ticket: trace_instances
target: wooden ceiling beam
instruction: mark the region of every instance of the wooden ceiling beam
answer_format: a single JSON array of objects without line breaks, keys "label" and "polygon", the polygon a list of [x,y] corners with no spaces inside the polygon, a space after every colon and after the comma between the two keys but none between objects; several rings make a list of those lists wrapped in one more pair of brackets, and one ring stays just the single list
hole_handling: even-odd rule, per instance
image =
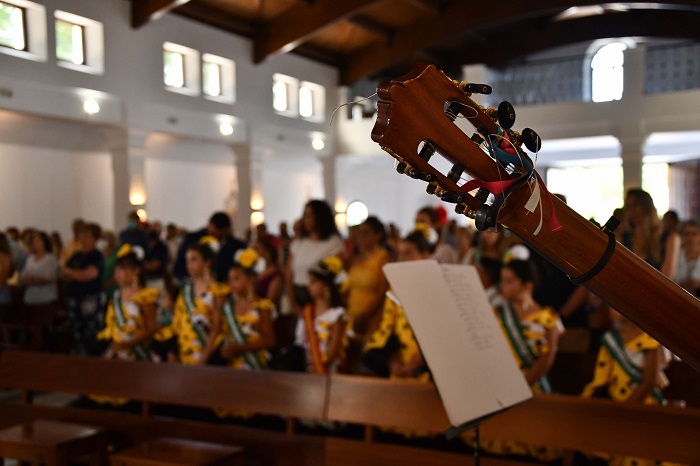
[{"label": "wooden ceiling beam", "polygon": [[293,50],[320,31],[330,26],[335,22],[351,15],[361,9],[377,1],[378,0],[316,0],[312,3],[298,3],[280,15],[260,27],[255,37],[254,54],[254,62],[258,63],[275,54]]},{"label": "wooden ceiling beam", "polygon": [[[519,58],[557,46],[608,38],[623,37],[655,37],[662,38],[669,37],[692,40],[700,42],[700,30],[696,27],[700,22],[700,12],[673,10],[640,10],[626,13],[612,13],[552,23],[543,28],[530,22],[509,30],[512,35],[503,35],[486,43],[476,44],[452,59],[452,64],[456,66],[477,63],[484,63],[484,59],[488,58],[485,64],[494,67],[499,67]],[[517,40],[516,37],[527,37],[527,40]]]},{"label": "wooden ceiling beam", "polygon": [[152,21],[156,20],[168,12],[191,1],[189,0],[131,0],[131,24],[132,28],[136,29],[141,27]]},{"label": "wooden ceiling beam", "polygon": [[364,29],[380,36],[386,43],[391,44],[395,33],[395,29],[380,23],[366,16],[358,14],[359,15],[354,15],[348,18],[350,22]]},{"label": "wooden ceiling beam", "polygon": [[[340,84],[347,85],[389,66],[410,59],[411,55],[416,51],[460,35],[467,31],[482,31],[495,25],[513,23],[521,20],[559,13],[570,7],[599,4],[601,0],[540,0],[536,3],[517,0],[501,0],[497,5],[492,2],[467,2],[459,1],[448,4],[440,16],[424,19],[410,26],[397,30],[392,44],[373,43],[351,54],[341,72]],[[675,0],[671,3],[680,7],[697,7],[697,0]],[[655,4],[659,2],[647,0],[635,2],[639,4]],[[657,13],[661,10],[651,10]],[[513,35],[507,30],[508,35]]]},{"label": "wooden ceiling beam", "polygon": [[253,37],[256,31],[253,24],[242,19],[240,19],[232,15],[222,14],[221,10],[198,2],[192,2],[175,10],[176,14],[204,23],[223,30],[248,37]]}]

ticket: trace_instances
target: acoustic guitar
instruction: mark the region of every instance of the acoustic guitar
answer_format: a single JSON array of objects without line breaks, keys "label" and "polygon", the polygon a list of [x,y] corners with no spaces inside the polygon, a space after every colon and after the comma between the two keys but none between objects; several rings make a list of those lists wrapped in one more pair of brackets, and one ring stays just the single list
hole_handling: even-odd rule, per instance
[{"label": "acoustic guitar", "polygon": [[[473,93],[490,93],[490,86],[454,81],[432,65],[417,65],[406,75],[378,86],[378,114],[371,138],[395,159],[398,172],[427,183],[427,192],[455,205],[455,212],[474,218],[478,229],[492,228],[498,223],[515,234],[567,274],[574,282],[582,284],[613,307],[631,319],[675,354],[700,371],[700,301],[677,285],[616,241],[614,232],[618,222],[613,218],[601,228],[582,217],[549,192],[536,171],[528,151],[536,154],[541,144],[539,136],[528,128],[519,133],[511,129],[515,120],[515,112],[510,104],[504,102],[497,108],[483,108],[470,99]],[[459,116],[467,119],[476,129],[470,137],[454,122]],[[453,166],[444,174],[432,164],[440,155]]]}]

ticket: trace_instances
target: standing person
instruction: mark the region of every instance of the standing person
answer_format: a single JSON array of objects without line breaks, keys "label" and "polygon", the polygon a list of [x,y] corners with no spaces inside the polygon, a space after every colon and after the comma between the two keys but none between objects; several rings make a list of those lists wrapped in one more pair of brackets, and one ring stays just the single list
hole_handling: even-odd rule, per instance
[{"label": "standing person", "polygon": [[258,275],[265,267],[264,261],[254,248],[237,252],[233,267],[229,271],[228,285],[231,290],[231,297],[223,304],[224,332],[226,337],[219,353],[227,365],[236,369],[251,370],[257,370],[266,368],[270,357],[269,351],[275,346],[275,336],[273,322],[276,315],[276,309],[273,302],[256,294],[255,289],[255,282]]},{"label": "standing person", "polygon": [[60,260],[63,256],[63,243],[61,235],[58,231],[53,231],[50,235],[50,239],[52,246],[53,253],[56,259],[60,262]]},{"label": "standing person", "polygon": [[117,261],[114,274],[117,287],[111,295],[107,310],[104,329],[99,333],[98,338],[109,343],[105,356],[109,358],[115,358],[123,360],[133,360],[148,361],[152,360],[148,345],[149,341],[158,329],[156,321],[156,305],[159,294],[157,289],[144,287],[143,259],[145,254],[141,247],[125,244],[120,247],[117,256]]},{"label": "standing person", "polygon": [[232,223],[228,214],[224,212],[216,212],[210,218],[207,227],[201,229],[194,232],[189,233],[184,237],[176,258],[173,271],[174,277],[178,283],[182,283],[187,277],[186,254],[190,246],[197,244],[200,240],[206,236],[212,236],[220,246],[216,255],[214,274],[215,279],[220,282],[226,282],[228,271],[233,263],[233,258],[236,252],[241,249],[245,249],[246,245],[244,242],[232,236]]},{"label": "standing person", "polygon": [[[426,382],[431,379],[411,327],[399,300],[391,291],[387,291],[382,310],[382,319],[377,329],[372,333],[363,350],[363,364],[376,375],[396,379],[406,379]],[[422,231],[414,231],[397,243],[398,260],[402,262],[429,259],[431,255],[431,247]]]},{"label": "standing person", "polygon": [[146,286],[157,289],[160,293],[166,289],[166,273],[168,265],[168,249],[156,230],[153,230],[148,233],[148,247],[145,252],[144,266]]},{"label": "standing person", "polygon": [[[559,337],[563,331],[563,327],[556,313],[550,308],[544,308],[534,301],[532,294],[535,284],[534,266],[530,261],[517,259],[502,265],[500,283],[501,293],[506,303],[496,308],[497,317],[514,356],[523,373],[527,382],[535,393],[550,393],[551,391],[546,375],[555,359]],[[553,449],[519,442],[507,442],[489,439],[484,444],[484,449],[492,453],[501,454],[523,455],[536,458],[542,461],[551,461],[559,457],[561,453]]]},{"label": "standing person", "polygon": [[534,301],[532,294],[536,282],[533,264],[527,260],[516,259],[504,264],[501,269],[500,287],[502,296],[506,302],[496,309],[497,315],[515,357],[522,370],[529,385],[538,393],[547,393],[551,392],[546,376],[555,359],[559,337],[563,330],[563,326],[556,313],[550,308],[544,308]]},{"label": "standing person", "polygon": [[[611,316],[616,325],[603,335],[597,358],[593,379],[584,389],[582,396],[588,398],[605,398],[620,402],[653,405],[665,405],[666,401],[661,391],[668,385],[668,380],[663,372],[665,360],[663,347],[632,322],[615,310],[611,310]],[[621,466],[625,465],[644,466],[651,466],[668,463],[639,458],[623,457],[606,458],[610,465]]]},{"label": "standing person", "polygon": [[73,235],[72,239],[67,243],[63,249],[61,260],[61,266],[64,267],[67,261],[74,253],[80,249],[80,234],[85,226],[85,221],[81,218],[77,218],[72,221],[71,227]]},{"label": "standing person", "polygon": [[102,326],[104,299],[102,277],[104,262],[102,254],[96,249],[96,243],[102,231],[99,225],[92,223],[85,225],[79,233],[80,248],[67,261],[60,275],[66,282],[66,295],[69,318],[73,332],[74,353],[83,355],[94,352],[93,345],[98,332]]},{"label": "standing person", "polygon": [[415,223],[426,225],[437,233],[437,240],[434,244],[434,251],[431,257],[440,263],[457,263],[458,258],[456,249],[445,241],[443,229],[444,224],[442,224],[438,209],[427,206],[420,209],[417,213],[415,219]]},{"label": "standing person", "polygon": [[300,235],[296,235],[290,247],[290,255],[287,267],[287,294],[294,310],[298,313],[307,304],[311,302],[311,297],[309,291],[309,277],[308,270],[324,258],[331,256],[340,256],[343,251],[343,244],[336,226],[334,216],[330,206],[324,200],[311,200],[305,206],[300,227],[301,229]]},{"label": "standing person", "polygon": [[254,249],[264,261],[266,267],[256,276],[255,285],[255,292],[258,297],[270,300],[275,305],[275,309],[279,307],[281,295],[284,288],[284,275],[278,261],[278,249],[273,243],[269,236],[258,237],[254,244]]},{"label": "standing person", "polygon": [[295,344],[303,348],[306,356],[307,371],[311,373],[324,374],[338,372],[344,361],[344,351],[347,344],[347,313],[342,304],[342,296],[340,290],[344,277],[342,260],[335,255],[322,260],[308,270],[309,293],[312,301],[305,305],[301,312],[301,317],[297,322],[295,334]]},{"label": "standing person", "polygon": [[682,248],[679,257],[677,269],[675,277],[678,284],[695,296],[700,298],[700,223],[696,220],[689,220],[683,224],[681,231],[682,235]]},{"label": "standing person", "polygon": [[145,231],[140,218],[136,211],[131,211],[127,218],[127,226],[119,234],[119,245],[128,244],[141,247],[146,252],[148,245],[148,237],[146,231]]},{"label": "standing person", "polygon": [[357,242],[357,252],[351,259],[348,275],[348,279],[344,286],[347,297],[347,310],[351,326],[357,338],[362,338],[374,331],[379,323],[382,313],[382,307],[388,287],[382,268],[389,260],[389,254],[384,246],[386,239],[386,232],[383,223],[376,217],[370,216],[358,227]]},{"label": "standing person", "polygon": [[640,189],[630,189],[627,194],[625,200],[625,216],[624,229],[622,235],[622,244],[655,268],[659,270],[667,276],[673,278],[677,264],[680,247],[680,239],[678,235],[669,235],[665,244],[661,244],[661,226],[653,200],[649,193]]},{"label": "standing person", "polygon": [[8,285],[8,281],[14,273],[13,265],[9,243],[7,237],[4,233],[0,233],[0,306],[5,305],[9,305],[11,301],[11,294]]},{"label": "standing person", "polygon": [[19,277],[21,285],[25,287],[24,296],[24,303],[28,305],[42,305],[51,304],[57,301],[58,297],[57,283],[58,267],[58,262],[52,252],[52,246],[48,235],[44,232],[36,232],[30,242],[30,254],[25,263],[24,267],[21,271]]},{"label": "standing person", "polygon": [[171,329],[177,336],[180,362],[187,365],[206,364],[223,340],[222,328],[221,309],[225,299],[229,292],[228,286],[217,281],[213,273],[219,246],[214,237],[205,236],[197,243],[189,246],[186,252],[186,266],[189,277],[183,284],[176,302]]},{"label": "standing person", "polygon": [[[666,266],[670,273],[665,273],[670,279],[675,279],[674,275],[678,265],[678,255],[680,254],[681,238],[679,231],[680,221],[677,211],[669,210],[663,216],[661,221],[662,231],[660,239],[661,243],[661,256],[662,264],[667,264]],[[669,253],[672,256],[667,260]]]}]

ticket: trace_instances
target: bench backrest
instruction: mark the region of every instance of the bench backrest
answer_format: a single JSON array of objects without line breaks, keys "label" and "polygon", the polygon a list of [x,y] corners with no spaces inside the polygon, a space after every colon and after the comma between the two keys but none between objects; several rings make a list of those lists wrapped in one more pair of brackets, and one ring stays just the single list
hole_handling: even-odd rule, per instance
[{"label": "bench backrest", "polygon": [[84,395],[89,394],[122,397],[139,401],[199,407],[215,407],[294,417],[323,418],[325,406],[326,378],[314,375],[266,371],[254,372],[235,371],[227,368],[204,366],[187,366],[172,364],[153,364],[39,353],[6,351],[0,354],[0,386],[35,391],[51,391]]}]

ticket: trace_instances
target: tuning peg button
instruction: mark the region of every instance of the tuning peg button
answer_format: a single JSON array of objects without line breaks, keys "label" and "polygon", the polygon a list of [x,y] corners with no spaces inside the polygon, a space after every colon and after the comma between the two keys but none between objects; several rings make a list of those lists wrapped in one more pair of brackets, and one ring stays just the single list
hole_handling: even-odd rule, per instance
[{"label": "tuning peg button", "polygon": [[538,152],[541,148],[541,139],[537,133],[533,130],[529,128],[525,128],[521,133],[520,139],[526,147],[529,150],[534,153]]},{"label": "tuning peg button", "polygon": [[504,101],[499,104],[498,111],[498,120],[501,127],[505,129],[510,129],[514,125],[516,117],[514,108],[509,102]]}]

